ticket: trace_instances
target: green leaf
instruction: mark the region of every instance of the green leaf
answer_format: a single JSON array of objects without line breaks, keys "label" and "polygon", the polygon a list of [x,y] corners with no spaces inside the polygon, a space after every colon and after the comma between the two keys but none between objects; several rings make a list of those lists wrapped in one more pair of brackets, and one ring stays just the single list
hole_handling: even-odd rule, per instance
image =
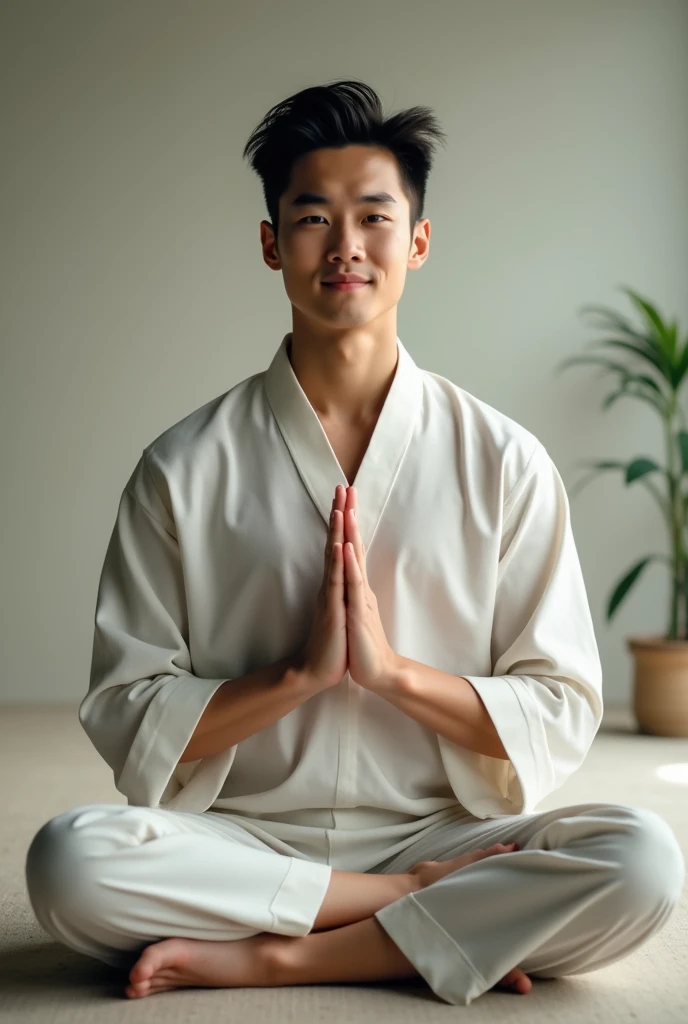
[{"label": "green leaf", "polygon": [[664,322],[656,307],[647,300],[642,298],[639,294],[627,287],[622,287],[622,291],[628,295],[640,313],[644,316],[651,331],[655,331],[657,339],[668,359],[672,362],[675,355],[675,337],[673,343],[670,329]]},{"label": "green leaf", "polygon": [[590,467],[602,470],[611,469],[626,469],[626,463],[620,460],[604,460],[592,461],[586,460],[578,463],[583,466],[586,465]]},{"label": "green leaf", "polygon": [[665,379],[673,385],[674,369],[667,360],[663,353],[652,350],[647,350],[632,342],[613,338],[593,342],[591,347],[608,346],[621,348],[650,363],[661,375]]},{"label": "green leaf", "polygon": [[624,374],[628,374],[628,368],[623,364],[601,357],[592,355],[588,356],[583,355],[571,357],[566,359],[559,364],[556,369],[557,373],[569,366],[577,364],[596,364],[618,372]]},{"label": "green leaf", "polygon": [[604,399],[602,407],[605,410],[609,408],[618,398],[622,397],[625,393],[624,389],[622,388],[617,391],[612,393],[611,393]]},{"label": "green leaf", "polygon": [[602,326],[606,329],[610,329],[614,332],[624,334],[650,347],[661,351],[655,340],[651,337],[647,337],[633,327],[628,319],[608,308],[596,305],[588,305],[580,307],[579,311],[583,313],[592,313],[601,317],[603,321]]},{"label": "green leaf", "polygon": [[609,470],[626,470],[626,463],[618,460],[604,460],[593,463],[586,461],[578,464],[584,466],[588,466],[592,468],[592,472],[585,476],[569,489],[569,498],[573,498],[576,494],[580,493],[585,486],[601,472]]},{"label": "green leaf", "polygon": [[629,463],[626,469],[626,484],[630,484],[636,480],[640,479],[649,473],[660,470],[660,466],[653,460],[643,457],[635,459]]},{"label": "green leaf", "polygon": [[627,397],[636,398],[645,401],[658,411],[661,415],[665,415],[665,407],[666,401],[663,397],[657,397],[653,394],[641,391],[631,391],[628,386],[628,382],[624,381],[620,388],[615,392],[610,393],[604,400],[602,404],[603,411],[607,409],[620,397]]},{"label": "green leaf", "polygon": [[579,364],[600,365],[605,370],[621,374],[625,381],[631,381],[644,384],[660,395],[664,396],[664,392],[654,378],[644,374],[635,374],[629,371],[627,366],[616,361],[597,356],[588,356],[582,355],[569,358],[560,363],[554,372],[558,373],[568,366]]},{"label": "green leaf", "polygon": [[663,343],[657,338],[652,330],[648,333],[644,333],[634,328],[628,319],[613,311],[602,307],[589,306],[582,309],[590,311],[599,311],[598,315],[602,315],[602,325],[597,325],[616,335],[621,335],[626,340],[626,344],[631,344],[634,350],[653,356],[656,364],[663,374],[668,380],[672,367],[672,359],[667,356]]},{"label": "green leaf", "polygon": [[[590,473],[583,477],[575,484],[566,490],[571,501],[574,496],[582,491],[585,486],[601,472],[609,470],[623,470],[625,475],[628,470],[627,464],[619,460],[604,460],[597,462],[591,462],[587,459],[577,463],[581,466],[594,467]],[[670,514],[666,500],[658,490],[652,481],[647,479],[647,474],[639,477],[640,481],[657,503],[662,514],[668,519]],[[667,470],[662,470],[665,474]]]},{"label": "green leaf", "polygon": [[635,565],[618,583],[613,592],[609,602],[606,614],[606,620],[610,621],[614,614],[629,592],[649,562],[658,556],[651,555],[644,558]]},{"label": "green leaf", "polygon": [[671,323],[666,326],[668,344],[669,344],[672,354],[672,358],[674,361],[677,353],[679,341],[678,336],[678,322],[676,318],[674,318]]},{"label": "green leaf", "polygon": [[627,374],[626,377],[627,381],[632,382],[640,382],[652,388],[653,390],[664,398],[664,393],[661,388],[653,378],[643,374]]},{"label": "green leaf", "polygon": [[685,343],[678,357],[675,368],[674,379],[674,386],[677,390],[683,380],[688,369],[688,334],[685,339]]},{"label": "green leaf", "polygon": [[680,430],[677,436],[681,458],[682,468],[682,473],[688,473],[688,432]]}]

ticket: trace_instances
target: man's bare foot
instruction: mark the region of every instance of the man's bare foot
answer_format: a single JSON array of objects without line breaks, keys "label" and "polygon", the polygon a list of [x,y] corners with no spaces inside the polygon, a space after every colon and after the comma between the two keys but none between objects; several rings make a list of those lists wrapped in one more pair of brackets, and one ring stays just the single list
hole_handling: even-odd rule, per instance
[{"label": "man's bare foot", "polygon": [[513,968],[498,984],[492,987],[496,989],[502,988],[522,994],[528,994],[532,988],[532,981],[527,974],[519,968]]},{"label": "man's bare foot", "polygon": [[129,973],[130,984],[124,989],[127,998],[137,998],[181,987],[261,987],[276,984],[274,952],[279,945],[280,936],[269,933],[260,933],[249,938],[227,941],[208,941],[174,937],[152,944],[145,949]]},{"label": "man's bare foot", "polygon": [[[260,933],[249,938],[227,941],[206,941],[182,938],[169,938],[148,946],[131,969],[125,993],[128,998],[136,998],[182,987],[262,987],[283,984],[282,965],[284,952],[295,940],[290,937],[269,933]],[[486,850],[477,850],[446,861],[424,861],[414,866],[409,873],[412,891],[425,887],[449,873],[487,856],[511,851],[513,845],[498,844]],[[514,968],[498,984],[525,993],[533,986],[530,980],[520,969]]]},{"label": "man's bare foot", "polygon": [[434,883],[446,875],[475,862],[490,856],[512,852],[519,848],[516,843],[504,844],[498,843],[486,849],[480,848],[458,856],[446,861],[420,861],[409,870],[409,874],[416,883],[415,888],[420,889]]},{"label": "man's bare foot", "polygon": [[[180,938],[165,939],[146,948],[129,973],[130,984],[124,989],[127,998],[141,998],[145,996],[183,987],[260,987],[281,984],[279,970],[280,950],[290,938],[266,933],[262,933],[245,939],[226,941],[208,941]],[[503,988],[526,995],[533,988],[530,978],[518,968],[513,968],[494,988]]]}]

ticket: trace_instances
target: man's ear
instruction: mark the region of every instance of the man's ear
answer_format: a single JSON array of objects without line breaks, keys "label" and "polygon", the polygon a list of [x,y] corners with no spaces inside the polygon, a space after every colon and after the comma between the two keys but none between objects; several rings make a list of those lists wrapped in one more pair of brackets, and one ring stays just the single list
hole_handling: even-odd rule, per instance
[{"label": "man's ear", "polygon": [[277,243],[272,225],[269,221],[264,220],[260,222],[260,237],[263,259],[266,265],[272,270],[277,271],[282,270],[282,265]]},{"label": "man's ear", "polygon": [[428,258],[430,241],[431,227],[430,221],[427,217],[415,222],[407,264],[407,269],[412,270],[419,269]]}]

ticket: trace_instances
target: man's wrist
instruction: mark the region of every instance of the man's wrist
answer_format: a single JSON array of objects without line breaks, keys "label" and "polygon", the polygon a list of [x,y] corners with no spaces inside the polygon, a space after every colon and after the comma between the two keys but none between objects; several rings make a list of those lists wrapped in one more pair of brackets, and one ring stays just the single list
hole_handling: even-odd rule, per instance
[{"label": "man's wrist", "polygon": [[411,676],[410,661],[394,652],[388,666],[376,689],[381,693],[388,692],[397,693],[402,692],[407,692],[410,682]]},{"label": "man's wrist", "polygon": [[305,694],[314,694],[323,688],[318,682],[306,669],[300,657],[293,657],[286,660],[286,667],[282,679],[283,686],[288,689]]},{"label": "man's wrist", "polygon": [[[393,652],[387,667],[375,686],[375,690],[382,694],[386,692],[406,692],[411,682],[411,661]],[[313,694],[321,691],[324,687],[305,667],[302,659],[297,656],[285,659],[282,680],[285,687],[296,691]]]}]

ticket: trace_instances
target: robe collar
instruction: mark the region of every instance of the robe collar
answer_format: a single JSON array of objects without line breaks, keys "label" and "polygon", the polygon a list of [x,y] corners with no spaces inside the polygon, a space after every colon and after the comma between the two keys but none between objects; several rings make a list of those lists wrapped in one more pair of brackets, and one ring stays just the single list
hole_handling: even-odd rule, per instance
[{"label": "robe collar", "polygon": [[[394,377],[354,482],[358,498],[357,516],[359,529],[364,545],[368,549],[412,436],[421,409],[422,389],[422,373],[397,335],[398,360]],[[347,487],[348,482],[318,416],[300,385],[289,359],[287,347],[292,335],[290,331],[284,337],[264,377],[264,385],[269,403],[283,437],[305,486],[328,527],[332,501],[337,483]]]}]

